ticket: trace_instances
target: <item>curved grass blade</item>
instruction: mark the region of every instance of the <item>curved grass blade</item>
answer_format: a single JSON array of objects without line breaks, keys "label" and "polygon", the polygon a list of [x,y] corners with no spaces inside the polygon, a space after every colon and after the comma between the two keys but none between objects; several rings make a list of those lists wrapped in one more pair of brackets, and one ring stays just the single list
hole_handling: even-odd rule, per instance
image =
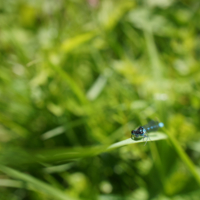
[{"label": "curved grass blade", "polygon": [[[145,36],[147,44],[148,52],[149,53],[152,67],[152,70],[153,74],[157,81],[161,78],[162,78],[161,68],[161,64],[158,53],[157,48],[156,48],[152,32],[151,33],[151,29],[149,26],[150,29],[146,30],[144,29]],[[179,156],[185,164],[189,169],[191,173],[196,180],[199,185],[200,185],[200,177],[195,168],[195,166],[188,156],[184,151],[177,141],[174,137],[175,136],[171,135],[169,131],[167,131],[164,127],[164,129],[170,140],[175,149]],[[161,114],[162,112],[163,107],[162,109],[159,109]],[[158,86],[159,87],[160,85],[161,84],[157,84]],[[161,88],[158,89],[160,89],[161,92]]]},{"label": "curved grass blade", "polygon": [[165,131],[169,138],[169,139],[174,147],[174,148],[179,156],[188,168],[193,176],[196,180],[199,185],[200,185],[200,177],[197,171],[195,166],[188,156],[179,144],[173,135],[168,131],[164,128]]},{"label": "curved grass blade", "polygon": [[[109,150],[123,146],[136,143],[146,142],[146,141],[141,139],[139,140],[133,140],[130,138],[125,140],[124,140],[113,144],[108,147],[107,150]],[[152,141],[167,139],[167,135],[164,134],[160,132],[152,132],[150,135],[151,142]]]},{"label": "curved grass blade", "polygon": [[[36,157],[37,157],[39,161],[44,162],[60,162],[89,157],[95,156],[106,152],[111,150],[115,148],[119,148],[119,147],[131,144],[146,142],[146,141],[142,139],[138,140],[133,140],[130,138],[113,144],[109,146],[104,145],[91,147],[77,148],[68,149],[66,148],[53,150],[43,151],[36,153]],[[167,135],[164,134],[160,132],[152,132],[150,135],[150,137],[151,141],[162,140],[167,138]]]},{"label": "curved grass blade", "polygon": [[63,200],[75,200],[75,199],[68,196],[62,191],[59,190],[54,187],[51,186],[46,183],[42,182],[42,181],[35,178],[30,175],[23,173],[8,167],[1,165],[0,166],[0,170],[4,173],[13,178],[23,181],[29,185],[30,185],[30,187],[39,192],[45,193],[47,195],[56,198],[54,199]]}]

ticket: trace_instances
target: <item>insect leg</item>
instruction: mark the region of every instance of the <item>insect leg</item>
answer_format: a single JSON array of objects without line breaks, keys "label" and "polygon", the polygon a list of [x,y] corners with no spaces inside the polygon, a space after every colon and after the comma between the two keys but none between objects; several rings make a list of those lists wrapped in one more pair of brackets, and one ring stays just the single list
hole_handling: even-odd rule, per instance
[{"label": "insect leg", "polygon": [[152,141],[149,136],[147,132],[147,137],[148,137],[150,141]]},{"label": "insect leg", "polygon": [[143,140],[146,136],[147,139],[144,145],[145,146],[148,140],[148,135],[144,135],[144,136]]}]

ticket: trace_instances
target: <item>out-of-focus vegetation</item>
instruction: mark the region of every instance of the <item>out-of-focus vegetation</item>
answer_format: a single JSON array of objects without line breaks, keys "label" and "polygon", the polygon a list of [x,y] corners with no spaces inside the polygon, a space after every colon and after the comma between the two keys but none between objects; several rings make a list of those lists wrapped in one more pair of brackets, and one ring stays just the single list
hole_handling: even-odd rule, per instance
[{"label": "out-of-focus vegetation", "polygon": [[[0,0],[0,186],[0,200],[7,200],[95,200],[133,200],[166,200],[170,199],[179,200],[199,199],[200,193],[199,187],[200,183],[200,60],[200,2],[196,0],[189,1],[157,0],[136,1],[122,0],[61,0],[57,1],[49,0],[5,0]],[[165,123],[165,130],[170,139],[153,142],[129,145],[108,151],[107,146],[130,137],[130,131],[140,125],[145,123],[150,119],[156,119]]]}]

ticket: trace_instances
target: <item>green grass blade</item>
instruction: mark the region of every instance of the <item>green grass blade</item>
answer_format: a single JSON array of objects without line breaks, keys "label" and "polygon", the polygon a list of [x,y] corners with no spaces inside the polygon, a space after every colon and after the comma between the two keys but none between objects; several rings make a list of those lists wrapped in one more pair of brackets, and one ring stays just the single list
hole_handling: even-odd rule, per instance
[{"label": "green grass blade", "polygon": [[[147,47],[151,63],[153,75],[157,81],[161,78],[162,78],[161,68],[161,64],[156,46],[154,40],[153,35],[151,31],[151,28],[147,29],[149,30],[144,30],[146,40],[147,44]],[[170,132],[165,129],[165,131],[167,134],[171,142],[179,156],[188,168],[196,180],[199,185],[200,185],[200,177],[197,172],[193,163],[187,155],[174,137],[170,133]],[[159,108],[161,114],[163,107]],[[159,88],[159,83],[158,86]],[[159,89],[161,89],[160,87]],[[157,105],[159,105],[158,103]]]},{"label": "green grass blade", "polygon": [[153,35],[151,31],[144,31],[145,41],[146,39],[147,48],[149,56],[151,66],[152,70],[152,74],[156,81],[157,80],[159,79],[162,78],[161,68],[161,64],[157,50]]},{"label": "green grass blade", "polygon": [[[146,141],[142,139],[140,140],[134,140],[130,138],[125,140],[124,140],[113,144],[108,147],[107,150],[110,150],[115,148],[119,148],[119,147],[131,144],[139,143],[143,142],[147,142]],[[167,136],[164,134],[160,132],[155,132],[154,134],[153,132],[150,136],[150,140],[153,141],[167,139]]]},{"label": "green grass blade", "polygon": [[35,189],[36,190],[46,194],[59,200],[74,200],[74,198],[72,198],[66,195],[64,192],[59,190],[54,187],[51,186],[46,183],[42,182],[42,181],[35,178],[29,175],[18,171],[8,167],[1,165],[0,166],[0,170],[9,176],[13,178],[21,180],[25,182]]},{"label": "green grass blade", "polygon": [[102,25],[103,28],[107,31],[108,31],[112,30],[115,26],[120,20],[125,13],[130,10],[134,8],[135,4],[134,2],[130,1],[123,1],[123,3],[122,3],[117,6],[116,6],[114,10],[112,10],[112,12],[107,21],[103,24]]},{"label": "green grass blade", "polygon": [[0,187],[11,187],[18,188],[22,188],[23,183],[20,181],[13,180],[7,179],[0,179]]},{"label": "green grass blade", "polygon": [[45,140],[56,136],[62,134],[65,130],[66,129],[62,126],[60,126],[56,128],[46,132],[40,137],[44,140]]},{"label": "green grass blade", "polygon": [[86,96],[79,87],[73,79],[74,78],[69,77],[71,76],[59,66],[55,66],[54,64],[50,63],[51,66],[53,70],[57,72],[62,79],[72,90],[82,104],[86,104],[87,102]]},{"label": "green grass blade", "polygon": [[73,38],[66,39],[62,44],[61,47],[62,52],[68,53],[69,52],[70,52],[81,45],[87,42],[93,38],[94,38],[96,34],[95,30],[94,32],[90,32],[79,35]]},{"label": "green grass blade", "polygon": [[195,179],[200,186],[200,177],[195,167],[195,166],[188,156],[184,151],[175,138],[171,133],[170,135],[170,132],[165,129],[164,129],[168,136],[174,148],[179,156],[188,168]]},{"label": "green grass blade", "polygon": [[[133,140],[130,138],[113,144],[109,146],[104,145],[91,147],[77,148],[73,148],[67,149],[67,148],[44,151],[41,151],[36,154],[36,157],[42,162],[47,162],[64,161],[78,159],[82,158],[95,156],[100,154],[114,149],[123,146],[138,143],[145,142],[147,141],[142,139],[138,140]],[[160,132],[154,132],[150,134],[150,140],[153,141],[162,140],[167,138],[168,137],[164,134]]]}]

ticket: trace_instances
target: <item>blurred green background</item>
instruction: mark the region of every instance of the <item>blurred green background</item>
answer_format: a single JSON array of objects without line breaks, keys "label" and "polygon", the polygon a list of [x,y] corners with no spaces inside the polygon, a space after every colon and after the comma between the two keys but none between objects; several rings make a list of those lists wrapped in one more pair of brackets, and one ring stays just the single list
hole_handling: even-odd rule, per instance
[{"label": "blurred green background", "polygon": [[[196,0],[147,0],[143,1],[115,0],[26,0],[0,0],[0,186],[0,200],[114,200],[195,200],[200,198],[200,122],[200,2]],[[165,123],[165,132],[171,135],[168,140],[144,143],[130,145],[109,151],[106,150],[107,145],[129,138],[131,130],[145,123],[150,119],[158,120]],[[185,159],[188,155],[190,160]]]}]

